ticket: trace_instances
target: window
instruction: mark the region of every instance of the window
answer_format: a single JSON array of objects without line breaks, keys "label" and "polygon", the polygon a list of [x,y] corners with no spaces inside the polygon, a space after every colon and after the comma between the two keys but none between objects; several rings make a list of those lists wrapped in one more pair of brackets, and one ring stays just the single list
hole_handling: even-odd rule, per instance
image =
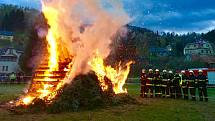
[{"label": "window", "polygon": [[5,70],[5,66],[2,66],[2,71],[4,71]]},{"label": "window", "polygon": [[10,49],[9,52],[9,54],[13,54],[13,49]]},{"label": "window", "polygon": [[8,71],[8,66],[6,66],[5,69],[5,71]]}]

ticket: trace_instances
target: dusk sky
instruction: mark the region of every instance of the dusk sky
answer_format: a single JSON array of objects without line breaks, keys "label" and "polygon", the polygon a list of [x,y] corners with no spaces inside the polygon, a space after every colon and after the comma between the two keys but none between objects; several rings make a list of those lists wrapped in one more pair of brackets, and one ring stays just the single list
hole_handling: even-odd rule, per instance
[{"label": "dusk sky", "polygon": [[[128,13],[133,19],[132,25],[133,24],[134,25],[143,27],[148,28],[154,30],[165,31],[165,32],[169,31],[179,33],[194,32],[192,31],[199,32],[206,32],[215,28],[215,0],[120,0],[123,1],[124,7]],[[38,9],[40,8],[40,4],[39,0],[0,0],[0,3],[20,5],[23,6],[33,7]]]}]

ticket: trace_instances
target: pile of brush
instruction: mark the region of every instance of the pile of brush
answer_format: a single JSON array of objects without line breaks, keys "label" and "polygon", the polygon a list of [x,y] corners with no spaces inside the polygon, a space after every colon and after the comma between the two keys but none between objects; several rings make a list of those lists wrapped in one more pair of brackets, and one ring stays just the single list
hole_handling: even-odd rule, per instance
[{"label": "pile of brush", "polygon": [[92,72],[86,75],[80,75],[75,78],[70,84],[65,85],[63,89],[59,92],[59,94],[55,100],[50,104],[46,104],[44,101],[39,99],[34,101],[35,102],[28,106],[23,108],[23,106],[15,107],[15,110],[19,112],[28,112],[32,113],[44,111],[51,113],[67,112],[72,111],[91,110],[97,108],[103,108],[107,106],[111,106],[123,104],[134,104],[138,102],[133,98],[126,94],[122,94],[116,95],[114,94],[113,89],[110,88],[106,91],[102,91],[101,87],[100,86],[99,81],[96,75]]}]

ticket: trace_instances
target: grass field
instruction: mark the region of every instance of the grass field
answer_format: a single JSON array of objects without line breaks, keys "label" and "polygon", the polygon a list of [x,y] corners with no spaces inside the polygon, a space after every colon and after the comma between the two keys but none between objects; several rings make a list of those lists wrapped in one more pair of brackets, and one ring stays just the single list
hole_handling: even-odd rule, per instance
[{"label": "grass field", "polygon": [[[15,121],[13,120],[20,121],[215,121],[215,89],[209,89],[209,95],[210,99],[209,102],[201,102],[197,101],[195,102],[191,101],[187,101],[180,99],[179,100],[171,99],[142,99],[138,97],[139,93],[139,85],[135,84],[127,85],[128,90],[130,95],[131,95],[138,99],[142,103],[139,105],[127,105],[112,107],[107,107],[103,109],[99,109],[88,111],[76,112],[72,112],[56,114],[48,114],[44,113],[36,114],[30,114],[16,115],[9,113],[5,108],[0,108],[0,121]],[[0,104],[10,100],[15,99],[20,96],[24,89],[25,85],[6,85],[0,85]]]}]

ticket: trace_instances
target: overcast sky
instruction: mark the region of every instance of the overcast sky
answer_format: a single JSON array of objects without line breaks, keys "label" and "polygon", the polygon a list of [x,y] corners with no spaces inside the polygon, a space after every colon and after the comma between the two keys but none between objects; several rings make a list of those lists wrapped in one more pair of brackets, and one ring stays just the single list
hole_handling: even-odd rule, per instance
[{"label": "overcast sky", "polygon": [[[123,1],[124,6],[129,15],[133,18],[133,23],[134,25],[143,27],[148,28],[153,30],[166,31],[173,31],[179,33],[194,32],[192,31],[199,32],[206,32],[215,28],[215,0],[120,0]],[[40,8],[40,4],[39,0],[0,0],[0,3],[10,4],[14,4],[19,5],[32,7],[36,8]]]}]

